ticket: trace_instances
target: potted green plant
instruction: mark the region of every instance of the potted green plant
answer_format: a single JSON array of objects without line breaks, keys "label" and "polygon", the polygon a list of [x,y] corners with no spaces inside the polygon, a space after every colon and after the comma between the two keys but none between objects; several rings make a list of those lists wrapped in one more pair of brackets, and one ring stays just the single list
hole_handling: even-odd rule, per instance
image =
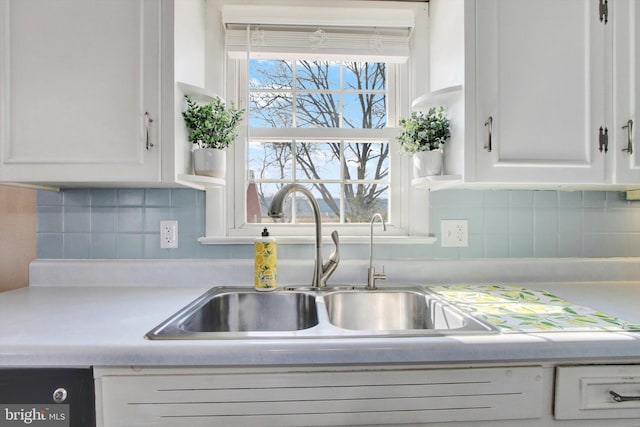
[{"label": "potted green plant", "polygon": [[444,107],[432,107],[426,112],[412,112],[409,118],[404,118],[400,120],[400,124],[402,131],[397,139],[402,149],[405,153],[413,155],[414,171],[414,177],[421,177],[442,174],[443,159],[442,146],[450,137],[450,120],[446,117]]},{"label": "potted green plant", "polygon": [[200,104],[193,100],[189,95],[185,95],[186,109],[182,114],[189,131],[188,141],[194,144],[194,174],[222,178],[226,176],[226,148],[234,142],[237,137],[237,129],[243,116],[244,110],[235,109],[233,105],[227,106],[221,98],[215,97],[205,104]]}]

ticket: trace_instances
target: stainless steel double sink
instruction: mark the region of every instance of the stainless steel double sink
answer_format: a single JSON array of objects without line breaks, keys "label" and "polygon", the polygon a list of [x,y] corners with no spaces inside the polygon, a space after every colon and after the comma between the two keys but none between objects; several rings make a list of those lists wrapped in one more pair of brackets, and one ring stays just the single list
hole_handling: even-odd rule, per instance
[{"label": "stainless steel double sink", "polygon": [[496,328],[464,312],[442,300],[425,287],[410,287],[369,290],[362,288],[284,288],[269,292],[259,292],[247,287],[214,287],[149,332],[145,337],[155,340],[165,340],[281,338],[309,338],[437,336],[498,333]]}]

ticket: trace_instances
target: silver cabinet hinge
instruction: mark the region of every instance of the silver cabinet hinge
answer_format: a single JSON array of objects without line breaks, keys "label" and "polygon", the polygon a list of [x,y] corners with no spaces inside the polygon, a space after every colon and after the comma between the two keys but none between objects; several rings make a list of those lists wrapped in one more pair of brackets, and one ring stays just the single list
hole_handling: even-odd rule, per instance
[{"label": "silver cabinet hinge", "polygon": [[603,129],[602,125],[599,129],[599,135],[598,139],[599,143],[599,151],[607,153],[608,151],[608,128],[604,127]]},{"label": "silver cabinet hinge", "polygon": [[602,22],[605,24],[609,23],[608,22],[608,0],[599,0],[599,16],[600,22]]}]

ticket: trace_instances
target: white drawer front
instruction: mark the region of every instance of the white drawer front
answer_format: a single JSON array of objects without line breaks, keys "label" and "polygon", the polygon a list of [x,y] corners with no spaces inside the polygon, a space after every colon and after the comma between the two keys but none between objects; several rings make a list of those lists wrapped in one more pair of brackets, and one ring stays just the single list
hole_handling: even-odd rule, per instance
[{"label": "white drawer front", "polygon": [[[605,365],[603,366],[588,366],[558,367],[556,373],[555,419],[606,419],[621,418],[640,419],[640,365]],[[612,394],[612,391],[623,397],[622,401],[617,401]]]},{"label": "white drawer front", "polygon": [[245,373],[208,372],[204,368],[201,374],[181,374],[178,369],[159,375],[102,376],[97,382],[102,398],[103,426],[224,426],[373,425],[377,424],[396,425],[407,423],[418,424],[437,421],[453,421],[536,418],[541,417],[543,376],[542,367],[514,367],[514,368],[407,370],[384,369],[331,371],[320,372],[286,371],[265,373],[250,369]]}]

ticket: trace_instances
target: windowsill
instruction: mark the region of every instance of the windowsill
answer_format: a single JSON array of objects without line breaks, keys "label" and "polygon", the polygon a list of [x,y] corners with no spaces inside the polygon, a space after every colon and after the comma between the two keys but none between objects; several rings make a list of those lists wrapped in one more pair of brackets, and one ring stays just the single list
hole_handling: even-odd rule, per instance
[{"label": "windowsill", "polygon": [[[434,236],[384,236],[376,235],[374,238],[376,242],[387,244],[434,244],[438,239]],[[202,237],[198,238],[198,242],[204,245],[253,244],[256,239],[255,237],[237,236],[230,236],[228,237]],[[314,236],[283,236],[275,238],[278,243],[291,245],[300,244],[312,244],[316,241]],[[340,236],[340,244],[368,244],[370,240],[370,236]],[[327,236],[323,236],[323,242],[329,242],[332,240]]]}]

